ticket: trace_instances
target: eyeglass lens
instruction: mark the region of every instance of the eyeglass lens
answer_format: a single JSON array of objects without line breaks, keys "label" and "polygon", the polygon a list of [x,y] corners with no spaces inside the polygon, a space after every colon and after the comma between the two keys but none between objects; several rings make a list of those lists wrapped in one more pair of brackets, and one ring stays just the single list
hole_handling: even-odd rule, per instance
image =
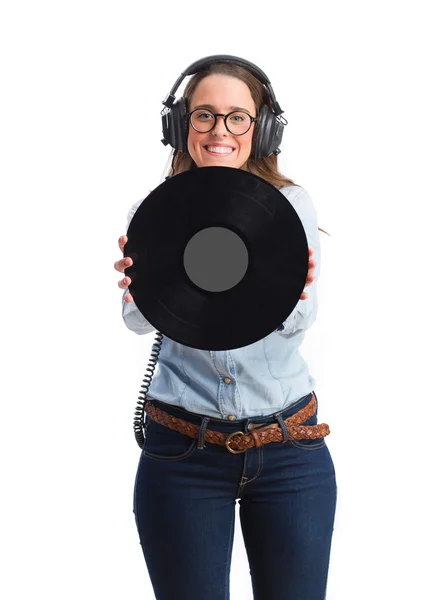
[{"label": "eyeglass lens", "polygon": [[[236,135],[240,135],[247,132],[251,125],[251,119],[249,115],[243,112],[236,111],[228,114],[226,120],[226,125],[230,133]],[[191,113],[191,123],[195,130],[203,133],[208,132],[215,126],[216,117],[210,112],[203,109],[197,109]]]}]

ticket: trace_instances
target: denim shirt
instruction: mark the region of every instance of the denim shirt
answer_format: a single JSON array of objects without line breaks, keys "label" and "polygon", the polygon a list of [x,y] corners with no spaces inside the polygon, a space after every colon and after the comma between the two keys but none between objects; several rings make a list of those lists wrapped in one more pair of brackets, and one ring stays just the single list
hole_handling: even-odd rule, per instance
[{"label": "denim shirt", "polygon": [[[223,351],[212,351],[190,348],[164,336],[156,368],[148,392],[148,397],[181,407],[189,411],[219,419],[230,420],[269,415],[284,409],[315,389],[316,381],[309,372],[308,365],[299,352],[306,331],[313,323],[317,314],[317,284],[321,266],[321,253],[316,211],[309,194],[299,185],[285,187],[280,189],[296,211],[304,227],[309,247],[314,249],[313,257],[316,261],[314,282],[306,288],[307,299],[299,300],[293,311],[277,329],[261,340],[241,348]],[[140,335],[156,331],[140,312],[134,302],[128,303],[123,299],[129,290],[125,289],[122,298],[122,316],[127,328]],[[127,229],[135,212],[144,199],[131,206],[127,219]]]}]

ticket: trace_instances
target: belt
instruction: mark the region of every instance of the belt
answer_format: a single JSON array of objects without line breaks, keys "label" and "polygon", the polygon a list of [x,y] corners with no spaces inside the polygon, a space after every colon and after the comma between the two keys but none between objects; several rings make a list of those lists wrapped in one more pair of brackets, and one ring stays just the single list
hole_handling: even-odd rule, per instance
[{"label": "belt", "polygon": [[[204,435],[204,441],[224,446],[231,452],[235,454],[245,452],[248,448],[258,447],[271,442],[283,442],[283,433],[279,423],[273,423],[265,427],[253,429],[247,433],[239,431],[228,434],[206,429]],[[311,426],[300,425],[314,415],[317,408],[316,398],[314,394],[309,403],[297,412],[284,420],[290,439],[316,439],[324,437],[330,433],[329,426],[324,423]],[[148,400],[145,404],[146,414],[154,421],[173,430],[193,438],[199,438],[200,426],[194,424],[173,416],[155,406]]]}]

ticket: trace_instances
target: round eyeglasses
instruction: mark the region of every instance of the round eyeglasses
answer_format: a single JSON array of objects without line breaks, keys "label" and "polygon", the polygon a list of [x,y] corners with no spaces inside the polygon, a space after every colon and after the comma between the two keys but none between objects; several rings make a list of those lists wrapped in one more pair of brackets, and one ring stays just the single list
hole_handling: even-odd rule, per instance
[{"label": "round eyeglasses", "polygon": [[231,134],[238,136],[242,135],[248,132],[251,127],[252,123],[257,121],[257,118],[253,117],[246,112],[242,111],[234,111],[228,114],[214,113],[207,109],[198,108],[194,110],[186,115],[195,131],[202,133],[207,133],[213,129],[217,121],[217,117],[223,117],[226,128]]}]

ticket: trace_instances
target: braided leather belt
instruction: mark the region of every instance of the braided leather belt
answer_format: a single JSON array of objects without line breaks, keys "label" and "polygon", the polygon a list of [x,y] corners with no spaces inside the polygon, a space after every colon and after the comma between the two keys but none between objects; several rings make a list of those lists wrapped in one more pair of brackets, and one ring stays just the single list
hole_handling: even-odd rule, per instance
[{"label": "braided leather belt", "polygon": [[[204,435],[204,441],[224,446],[232,453],[236,454],[241,453],[252,447],[258,447],[271,442],[283,442],[283,436],[282,429],[278,423],[273,423],[265,427],[254,429],[251,423],[252,428],[248,433],[237,431],[227,435],[207,428]],[[314,394],[310,402],[296,413],[284,420],[289,433],[290,439],[316,439],[324,437],[330,433],[329,427],[326,423],[309,426],[300,425],[314,415],[317,407],[316,398]],[[193,438],[199,438],[200,427],[196,425],[173,416],[155,406],[148,400],[145,404],[146,414],[154,421],[171,429]]]}]

